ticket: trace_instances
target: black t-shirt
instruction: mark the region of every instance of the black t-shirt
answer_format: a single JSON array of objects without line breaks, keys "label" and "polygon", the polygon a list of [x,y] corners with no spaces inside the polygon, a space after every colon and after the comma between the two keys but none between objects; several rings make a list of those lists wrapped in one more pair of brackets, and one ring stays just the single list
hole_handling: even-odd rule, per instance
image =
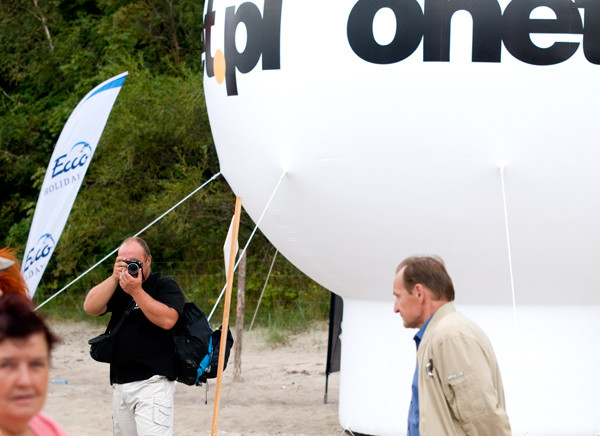
[{"label": "black t-shirt", "polygon": [[[117,332],[115,350],[113,360],[110,366],[110,382],[120,384],[149,379],[154,375],[162,375],[174,380],[175,376],[172,331],[163,329],[150,322],[136,304]],[[175,309],[181,317],[185,301],[185,297],[179,286],[173,278],[152,272],[142,284],[142,288],[154,299]],[[112,312],[109,326],[110,330],[117,324],[123,313],[134,299],[118,286],[108,303],[107,312]]]}]

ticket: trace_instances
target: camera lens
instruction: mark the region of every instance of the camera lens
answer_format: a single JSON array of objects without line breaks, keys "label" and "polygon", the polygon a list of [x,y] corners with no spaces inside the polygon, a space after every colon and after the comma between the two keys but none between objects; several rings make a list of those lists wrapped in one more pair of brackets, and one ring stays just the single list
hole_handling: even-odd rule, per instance
[{"label": "camera lens", "polygon": [[137,277],[139,269],[139,266],[135,263],[131,263],[127,265],[127,270],[130,275],[134,277]]}]

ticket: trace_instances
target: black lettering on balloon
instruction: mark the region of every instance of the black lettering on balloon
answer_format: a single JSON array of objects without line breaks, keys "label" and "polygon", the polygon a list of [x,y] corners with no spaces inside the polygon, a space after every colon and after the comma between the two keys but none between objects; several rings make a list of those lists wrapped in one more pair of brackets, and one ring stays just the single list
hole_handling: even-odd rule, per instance
[{"label": "black lettering on balloon", "polygon": [[[347,30],[348,41],[353,51],[360,57],[369,62],[379,64],[390,64],[404,60],[414,52],[420,43],[423,32],[423,13],[419,4],[413,0],[359,0],[353,8],[348,19]],[[396,19],[396,33],[394,39],[387,45],[383,46],[377,43],[373,34],[373,21],[377,12],[384,8],[389,8],[394,12]]]},{"label": "black lettering on balloon", "polygon": [[[530,34],[583,34],[583,28],[581,16],[573,1],[568,0],[513,0],[506,8],[504,12],[503,40],[506,48],[515,58],[527,63],[537,65],[550,65],[560,63],[570,58],[578,48],[579,43],[561,42],[556,42],[548,48],[540,48],[531,41]],[[536,8],[545,6],[552,9],[556,15],[556,19],[530,19],[531,12]]]},{"label": "black lettering on balloon", "polygon": [[[451,21],[454,13],[461,10],[468,11],[473,21],[472,62],[501,62],[502,41],[511,55],[523,62],[535,65],[549,65],[561,63],[570,58],[579,47],[579,43],[556,41],[549,47],[538,47],[531,40],[531,34],[583,34],[583,49],[586,59],[593,64],[600,64],[600,0],[512,0],[507,6],[503,14],[497,0],[424,0],[424,13],[416,0],[358,0],[350,12],[347,25],[347,34],[349,45],[357,56],[371,63],[388,64],[401,61],[413,54],[423,38],[423,61],[450,62]],[[381,8],[389,8],[394,12],[397,22],[396,34],[390,44],[382,46],[377,43],[373,34],[373,18]],[[557,17],[553,19],[531,19],[531,13],[538,7],[549,7]],[[584,9],[585,29],[583,23],[579,9]]]},{"label": "black lettering on balloon", "polygon": [[207,7],[207,12],[204,18],[204,44],[205,62],[205,66],[206,72],[208,77],[214,77],[214,59],[211,55],[212,26],[215,24],[215,13],[213,10],[213,0],[209,0]]},{"label": "black lettering on balloon", "polygon": [[[244,74],[253,70],[262,54],[262,70],[280,69],[280,33],[282,0],[265,0],[264,11],[264,17],[255,4],[248,2],[242,3],[236,10],[235,6],[227,7],[225,13],[225,30],[224,53],[227,67],[225,72],[227,95],[238,95],[236,75],[237,71]],[[247,33],[247,41],[243,52],[239,52],[235,44],[235,34],[239,23],[244,23]]]},{"label": "black lettering on balloon", "polygon": [[497,0],[426,0],[425,6],[424,55],[423,61],[450,61],[450,35],[451,19],[454,13],[463,9],[471,14],[473,23],[472,56],[472,62],[500,62],[501,52],[501,26],[502,12]]}]

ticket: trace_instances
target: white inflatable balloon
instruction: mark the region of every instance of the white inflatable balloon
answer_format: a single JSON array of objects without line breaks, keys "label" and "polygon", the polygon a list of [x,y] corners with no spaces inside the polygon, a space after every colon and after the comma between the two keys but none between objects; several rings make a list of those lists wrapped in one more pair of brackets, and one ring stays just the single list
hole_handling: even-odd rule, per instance
[{"label": "white inflatable balloon", "polygon": [[[208,1],[205,12],[205,96],[222,172],[252,218],[260,221],[261,232],[299,269],[344,299],[340,425],[366,434],[404,434],[415,355],[411,335],[392,312],[392,282],[396,265],[411,254],[434,253],[442,256],[455,283],[459,308],[479,321],[491,338],[501,362],[514,434],[577,434],[600,430],[599,379],[592,368],[600,367],[600,300],[597,261],[600,185],[600,150],[596,136],[596,107],[600,97],[600,0],[574,4],[568,0],[476,0],[345,0],[331,1],[301,0]],[[588,380],[577,375],[586,370]]]}]

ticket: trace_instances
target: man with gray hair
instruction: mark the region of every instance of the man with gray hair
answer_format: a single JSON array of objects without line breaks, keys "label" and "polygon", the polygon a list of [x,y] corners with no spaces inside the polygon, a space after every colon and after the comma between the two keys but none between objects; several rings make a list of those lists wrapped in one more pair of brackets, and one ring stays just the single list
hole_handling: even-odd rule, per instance
[{"label": "man with gray hair", "polygon": [[456,311],[453,305],[454,287],[442,260],[433,256],[417,256],[404,259],[397,268],[393,288],[395,313],[400,313],[405,327],[419,329],[414,338],[417,348],[417,364],[412,386],[412,396],[408,420],[408,436],[444,435],[449,436],[475,435],[511,436],[509,420],[506,412],[504,392],[499,367],[491,343],[483,331],[473,322]]}]

